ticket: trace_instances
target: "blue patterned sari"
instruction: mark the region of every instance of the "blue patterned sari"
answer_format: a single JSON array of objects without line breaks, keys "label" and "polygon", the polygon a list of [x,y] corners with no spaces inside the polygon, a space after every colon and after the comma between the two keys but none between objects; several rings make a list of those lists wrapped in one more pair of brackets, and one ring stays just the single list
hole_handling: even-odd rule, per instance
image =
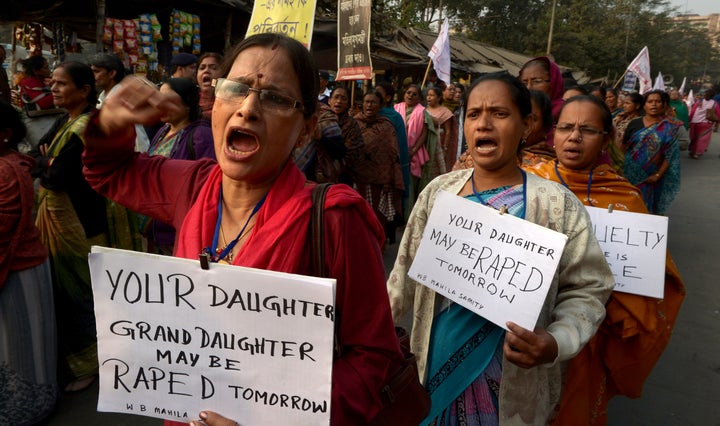
[{"label": "blue patterned sari", "polygon": [[[428,354],[428,377],[425,385],[431,397],[432,403],[430,415],[420,424],[440,426],[469,425],[499,425],[499,405],[498,401],[502,369],[504,330],[480,316],[461,306],[450,302],[448,306],[442,308],[434,319]],[[510,187],[503,187],[481,192],[465,197],[470,200],[496,208],[506,206],[509,214],[523,218],[525,214],[525,203],[524,184]]]},{"label": "blue patterned sari", "polygon": [[[666,119],[662,119],[660,122],[636,131],[628,140],[623,166],[623,173],[629,181],[640,189],[647,208],[652,214],[664,214],[680,189],[680,171],[679,148],[677,137],[678,125]],[[656,183],[645,183],[646,179],[658,172],[662,164],[666,159],[670,166]]]}]

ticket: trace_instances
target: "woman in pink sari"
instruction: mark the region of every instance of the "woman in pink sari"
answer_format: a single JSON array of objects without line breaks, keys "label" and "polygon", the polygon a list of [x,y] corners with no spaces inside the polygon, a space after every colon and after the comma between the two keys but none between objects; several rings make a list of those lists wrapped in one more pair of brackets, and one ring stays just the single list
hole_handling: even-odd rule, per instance
[{"label": "woman in pink sari", "polygon": [[714,123],[708,119],[706,115],[708,110],[715,109],[716,115],[720,117],[720,106],[713,100],[714,92],[711,88],[704,93],[704,99],[698,101],[693,104],[690,114],[690,136],[691,142],[689,146],[690,157],[694,159],[699,159],[706,151],[710,143],[712,135],[712,128]]},{"label": "woman in pink sari", "polygon": [[[403,117],[406,127],[409,150],[411,179],[409,193],[409,201],[406,211],[411,211],[414,201],[422,190],[438,173],[432,173],[432,160],[436,154],[437,138],[431,115],[427,111],[421,104],[421,91],[417,85],[409,85],[406,90],[403,101],[394,106],[395,110]],[[440,163],[444,170],[444,161]]]}]

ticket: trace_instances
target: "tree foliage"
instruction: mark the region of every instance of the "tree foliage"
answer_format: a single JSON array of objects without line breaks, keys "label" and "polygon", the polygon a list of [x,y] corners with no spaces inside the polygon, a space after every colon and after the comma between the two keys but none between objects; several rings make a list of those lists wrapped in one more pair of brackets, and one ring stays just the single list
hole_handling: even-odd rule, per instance
[{"label": "tree foliage", "polygon": [[[674,23],[670,16],[676,12],[666,0],[556,0],[555,16],[551,49],[551,54],[559,63],[587,71],[594,78],[606,77],[613,82],[623,74],[628,64],[645,45],[649,47],[653,77],[659,72],[672,76],[679,82],[683,77],[696,78],[707,75],[720,80],[720,48],[713,46],[706,31]],[[553,0],[429,0],[423,1],[393,0],[384,2],[382,25],[386,30],[394,25],[433,28],[440,12],[451,19],[451,30],[470,38],[530,55],[545,54],[548,43]]]}]

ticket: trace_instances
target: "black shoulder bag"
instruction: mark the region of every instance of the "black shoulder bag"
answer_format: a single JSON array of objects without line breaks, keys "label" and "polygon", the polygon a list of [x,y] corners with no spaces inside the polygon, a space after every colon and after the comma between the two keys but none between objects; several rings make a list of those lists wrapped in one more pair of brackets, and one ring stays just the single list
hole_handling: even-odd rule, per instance
[{"label": "black shoulder bag", "polygon": [[[396,326],[396,332],[403,355],[403,359],[399,366],[381,390],[382,409],[369,424],[373,426],[416,426],[429,414],[431,403],[429,395],[420,382],[415,355],[410,352],[409,336],[404,329]],[[331,184],[317,184],[312,190],[312,205],[309,229],[311,238],[310,245],[310,251],[313,274],[320,277],[328,277],[324,262],[324,214],[325,196]],[[339,322],[338,312],[336,312],[335,324],[335,357],[341,356],[341,347],[337,326]]]}]

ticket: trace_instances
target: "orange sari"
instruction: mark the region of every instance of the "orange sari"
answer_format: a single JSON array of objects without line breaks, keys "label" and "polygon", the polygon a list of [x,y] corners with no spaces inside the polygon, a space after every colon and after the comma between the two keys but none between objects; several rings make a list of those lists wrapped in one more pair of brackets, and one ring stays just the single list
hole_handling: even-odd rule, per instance
[{"label": "orange sari", "polygon": [[[668,253],[666,263],[664,299],[658,299],[614,291],[606,305],[607,314],[597,333],[571,362],[567,371],[560,404],[553,425],[603,425],[607,423],[607,404],[613,396],[622,395],[632,398],[640,398],[643,385],[668,343],[682,302],[685,296],[685,288],[677,268]],[[593,170],[592,185],[588,196],[588,173],[571,170],[558,165],[556,174],[555,160],[526,168],[527,171],[559,183],[558,172],[562,179],[584,204],[604,208],[612,204],[614,209],[640,213],[648,213],[639,190],[607,165],[600,165]]]}]

